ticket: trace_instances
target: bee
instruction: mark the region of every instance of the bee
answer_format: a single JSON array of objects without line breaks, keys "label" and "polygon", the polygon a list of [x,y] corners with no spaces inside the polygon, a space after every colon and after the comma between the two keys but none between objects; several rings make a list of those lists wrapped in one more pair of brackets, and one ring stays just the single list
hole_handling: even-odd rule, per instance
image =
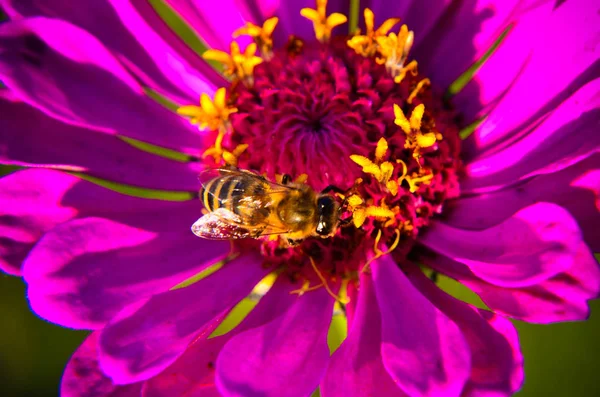
[{"label": "bee", "polygon": [[340,205],[333,196],[324,193],[327,189],[318,194],[306,184],[290,183],[290,176],[284,175],[281,184],[272,182],[261,176],[246,170],[223,168],[203,172],[200,177],[201,185],[200,198],[208,212],[192,225],[192,232],[200,237],[210,239],[226,239],[259,238],[264,236],[279,235],[287,240],[289,245],[294,245],[307,238],[313,236],[324,238],[332,236],[336,233],[339,222]]}]

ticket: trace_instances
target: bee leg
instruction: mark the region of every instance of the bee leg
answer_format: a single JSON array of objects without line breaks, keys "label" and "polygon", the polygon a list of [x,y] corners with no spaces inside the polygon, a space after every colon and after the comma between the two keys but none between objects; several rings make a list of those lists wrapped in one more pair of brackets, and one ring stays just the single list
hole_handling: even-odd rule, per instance
[{"label": "bee leg", "polygon": [[330,191],[332,191],[335,193],[343,194],[343,195],[347,192],[334,185],[329,185],[321,191],[321,194],[324,194]]},{"label": "bee leg", "polygon": [[297,240],[287,239],[287,243],[289,247],[293,247],[299,245],[301,241],[302,240]]},{"label": "bee leg", "polygon": [[282,185],[287,185],[291,180],[291,176],[288,174],[283,174],[282,177],[282,182],[281,180]]},{"label": "bee leg", "polygon": [[340,219],[339,222],[339,226],[341,227],[345,227],[351,224],[353,220],[353,219],[351,216],[345,219]]}]

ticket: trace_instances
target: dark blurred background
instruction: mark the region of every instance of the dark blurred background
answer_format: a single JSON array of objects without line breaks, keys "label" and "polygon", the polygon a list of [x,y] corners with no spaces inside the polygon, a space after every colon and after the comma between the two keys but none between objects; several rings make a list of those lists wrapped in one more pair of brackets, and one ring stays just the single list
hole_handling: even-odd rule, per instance
[{"label": "dark blurred background", "polygon": [[[25,286],[21,279],[0,274],[0,316],[2,323],[0,330],[0,394],[4,397],[18,397],[57,396],[61,374],[71,354],[85,337],[87,333],[62,328],[51,324],[35,316],[29,309],[25,295]],[[600,364],[600,300],[592,303],[592,316],[588,322],[545,325],[518,324],[526,366],[526,382],[520,396],[600,396],[600,384],[598,380]],[[464,291],[456,291],[459,296]],[[445,287],[456,288],[451,285]]]}]

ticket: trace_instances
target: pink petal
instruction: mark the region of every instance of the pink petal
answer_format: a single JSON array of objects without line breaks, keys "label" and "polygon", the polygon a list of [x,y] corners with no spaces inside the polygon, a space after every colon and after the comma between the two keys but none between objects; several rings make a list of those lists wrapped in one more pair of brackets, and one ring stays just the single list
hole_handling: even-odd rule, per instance
[{"label": "pink petal", "polygon": [[294,286],[283,278],[279,278],[266,295],[262,297],[258,304],[238,326],[226,334],[211,339],[201,339],[192,343],[181,357],[161,373],[145,382],[143,390],[143,397],[170,397],[183,395],[187,397],[198,396],[220,396],[214,384],[215,372],[215,365],[218,355],[222,348],[232,337],[245,330],[260,326],[273,320],[287,310],[296,299],[294,295],[290,293]]},{"label": "pink petal", "polygon": [[420,237],[419,241],[431,250],[464,264],[479,278],[495,285],[503,287],[521,287],[537,284],[573,266],[577,253],[577,247],[582,242],[581,233],[577,224],[567,211],[554,204],[548,203],[537,203],[518,212],[500,224],[483,230],[472,231],[453,228],[441,222],[437,222]]},{"label": "pink petal", "polygon": [[199,336],[208,335],[217,324],[216,320],[236,303],[248,294],[260,279],[266,274],[267,270],[262,268],[262,257],[254,253],[243,255],[227,264],[217,272],[185,288],[165,292],[126,307],[102,330],[100,340],[100,361],[103,371],[118,384],[133,383],[156,375],[166,368],[184,353],[189,343]]},{"label": "pink petal", "polygon": [[329,357],[329,350],[327,344],[327,334],[333,310],[333,300],[323,288],[308,292],[297,298],[293,305],[284,313],[269,323],[237,334],[224,347],[217,358],[216,381],[218,389],[226,396],[242,396],[246,397],[257,396],[307,396],[316,388],[325,371]]},{"label": "pink petal", "polygon": [[[141,199],[122,195],[80,179],[75,176],[52,170],[38,169],[29,169],[15,172],[0,179],[0,253],[0,268],[12,274],[20,274],[21,264],[33,246],[43,234],[59,224],[78,217],[97,216],[120,222],[142,214],[165,213],[176,212],[180,209],[189,208],[187,225],[189,225],[201,210],[200,203],[180,203]],[[149,221],[159,225],[163,220],[148,216]]]},{"label": "pink petal", "polygon": [[116,385],[102,373],[98,365],[97,353],[98,355],[98,332],[94,332],[88,337],[72,356],[63,374],[60,393],[61,397],[102,397],[106,396],[117,397],[129,397],[140,396],[142,384],[136,383],[122,386]]},{"label": "pink petal", "polygon": [[461,193],[468,194],[496,190],[519,182],[535,175],[557,172],[600,150],[600,134],[597,133],[600,128],[600,94],[600,79],[596,79],[584,86],[558,106],[537,127],[520,131],[496,146],[493,150],[470,161],[465,170],[468,176],[461,184]]},{"label": "pink petal", "polygon": [[142,88],[101,43],[87,32],[64,21],[39,17],[18,21],[6,22],[0,25],[0,78],[3,83],[28,103],[49,115],[65,122],[102,131],[111,134],[117,133],[166,147],[182,150],[196,151],[201,139],[197,131],[185,120],[146,96]]},{"label": "pink petal", "polygon": [[[277,16],[279,21],[274,33],[275,45],[279,47],[285,45],[290,34],[309,41],[316,40],[312,23],[300,15],[300,10],[305,7],[315,8],[315,0],[301,0],[292,2],[277,0],[258,1],[254,0],[225,0],[215,3],[198,0],[166,0],[199,34],[209,47],[228,51],[233,32],[244,25],[246,21],[261,25],[267,17]],[[327,6],[327,13],[339,12],[348,15],[348,2],[343,0],[329,0]],[[235,39],[243,47],[250,42],[249,37],[241,36]],[[348,26],[344,25],[333,30],[338,33],[345,34]]]},{"label": "pink petal", "polygon": [[600,193],[600,154],[596,154],[559,172],[538,176],[518,185],[497,191],[460,199],[454,202],[447,212],[448,216],[444,222],[453,227],[463,229],[478,230],[487,228],[500,223],[521,209],[539,202],[552,202],[566,209],[576,220],[583,233],[584,239],[593,252],[600,252]]},{"label": "pink petal", "polygon": [[[597,76],[597,61],[600,54],[598,39],[600,20],[596,4],[585,0],[574,0],[563,3],[554,10],[554,2],[548,2],[537,12],[520,21],[506,40],[498,50],[484,65],[470,84],[481,92],[478,102],[486,106],[496,101],[498,103],[483,110],[492,112],[470,137],[472,148],[471,153],[487,150],[511,137],[514,131],[522,130],[543,117],[573,92]],[[457,103],[459,108],[467,111],[473,105],[462,102],[458,96]],[[472,90],[465,89],[462,98],[476,98]],[[561,56],[555,56],[558,48]],[[543,17],[552,10],[548,17]]]},{"label": "pink petal", "polygon": [[177,101],[187,103],[197,101],[201,92],[213,93],[216,85],[224,85],[224,80],[195,53],[179,39],[157,14],[149,2],[136,0],[91,0],[80,3],[78,7],[72,7],[66,2],[54,0],[47,1],[33,0],[0,0],[2,6],[11,19],[39,16],[44,16],[63,20],[81,28],[93,35],[115,54],[117,58],[138,76],[147,85]]},{"label": "pink petal", "polygon": [[381,352],[385,368],[400,388],[410,396],[459,396],[471,371],[469,347],[458,326],[430,303],[408,280],[390,256],[385,256],[371,265],[376,294],[381,314],[382,326],[382,343]]},{"label": "pink petal", "polygon": [[400,396],[405,395],[394,382],[383,365],[381,354],[381,320],[372,280],[370,275],[362,273],[360,279],[360,291],[352,324],[349,330],[347,338],[332,356],[324,378],[321,383],[320,390],[323,397],[345,396],[349,397],[378,396]]},{"label": "pink petal", "polygon": [[[193,0],[165,0],[198,34],[209,47],[225,51],[229,51],[230,43],[233,39],[232,35],[234,31],[243,26],[245,22],[241,14],[237,11],[236,0],[222,0],[218,2],[212,2]],[[236,39],[242,48],[252,41],[247,37],[241,37]]]},{"label": "pink petal", "polygon": [[469,345],[471,353],[471,376],[465,390],[466,395],[473,396],[511,396],[521,387],[524,379],[523,358],[520,349],[517,332],[513,325],[506,319],[488,311],[476,308],[460,301],[445,293],[432,282],[416,267],[412,267],[409,273],[409,278],[415,287],[432,303],[458,325]]},{"label": "pink petal", "polygon": [[589,316],[588,300],[598,298],[600,294],[600,268],[590,251],[584,243],[580,243],[577,247],[577,255],[571,268],[549,279],[528,287],[516,288],[504,288],[486,282],[476,277],[464,266],[448,258],[440,256],[424,256],[419,258],[429,266],[461,282],[477,293],[489,308],[495,312],[521,320],[534,323],[544,323],[584,320]]},{"label": "pink petal", "polygon": [[[378,26],[385,20],[392,17],[400,17],[402,24],[407,24],[409,29],[415,32],[414,44],[415,48],[419,47],[420,43],[426,39],[428,34],[443,17],[451,4],[451,0],[410,0],[400,1],[378,0],[364,0],[360,2],[361,10],[359,14],[359,19],[364,27],[363,15],[362,8],[369,8],[374,12],[375,18],[375,25]],[[392,31],[397,32],[400,26],[399,24]]]},{"label": "pink petal", "polygon": [[[416,44],[410,56],[419,62],[419,70],[431,79],[437,86],[445,89],[472,65],[484,55],[504,29],[508,26],[526,24],[529,18],[537,18],[538,22],[544,20],[551,8],[552,0],[486,0],[455,2],[448,8],[444,2],[435,1],[418,1],[422,6],[436,9],[444,7],[445,11],[437,21],[434,29],[430,30],[428,35],[420,40],[420,44]],[[514,70],[518,70],[523,60],[515,56],[511,63],[505,65],[507,76],[498,76],[509,81],[510,73]],[[477,86],[473,85],[473,105],[477,105],[478,96],[476,90]],[[412,29],[412,24],[407,25]],[[424,15],[430,14],[425,11]]]},{"label": "pink petal", "polygon": [[189,231],[189,221],[192,207],[188,204],[163,212],[132,213],[120,222],[94,217],[72,220],[61,224],[46,233],[32,250],[24,262],[23,274],[28,286],[28,296],[32,309],[40,316],[50,321],[73,328],[100,328],[115,316],[123,307],[140,299],[165,291],[226,256],[229,250],[229,244],[199,239]]},{"label": "pink petal", "polygon": [[21,166],[55,168],[69,170],[84,171],[88,174],[115,182],[157,189],[194,191],[198,189],[198,183],[196,165],[169,160],[134,148],[117,137],[92,130],[63,123],[22,102],[0,99],[0,112],[3,116],[0,120],[0,163]]}]

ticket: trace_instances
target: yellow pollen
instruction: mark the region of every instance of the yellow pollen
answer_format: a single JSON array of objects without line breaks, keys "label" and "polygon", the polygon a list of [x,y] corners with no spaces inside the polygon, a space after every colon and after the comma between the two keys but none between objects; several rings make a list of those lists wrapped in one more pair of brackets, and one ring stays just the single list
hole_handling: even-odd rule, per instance
[{"label": "yellow pollen", "polygon": [[333,28],[346,22],[348,17],[340,13],[333,13],[327,17],[326,12],[327,0],[316,0],[316,9],[306,8],[301,9],[300,14],[306,18],[313,22],[316,37],[319,41],[324,42],[328,41],[330,39]]},{"label": "yellow pollen", "polygon": [[252,78],[254,67],[263,62],[263,60],[259,57],[255,55],[257,48],[256,42],[248,45],[243,53],[240,50],[238,43],[233,40],[230,45],[230,53],[218,50],[210,49],[201,54],[204,59],[216,61],[224,65],[224,72],[226,76],[232,77],[236,77],[240,80],[245,82],[248,84],[252,84],[253,80]]},{"label": "yellow pollen", "polygon": [[412,104],[412,102],[423,88],[423,87],[427,85],[428,87],[430,84],[430,80],[427,78],[423,79],[417,83],[417,85],[413,91],[412,91],[407,100],[407,103]]},{"label": "yellow pollen", "polygon": [[356,53],[365,57],[372,57],[377,53],[379,45],[379,40],[377,39],[385,38],[387,34],[396,24],[400,22],[400,18],[390,18],[383,22],[378,29],[374,30],[374,13],[369,8],[365,8],[364,13],[364,17],[366,28],[366,35],[361,35],[359,31],[354,37],[347,41],[347,45],[356,51]]},{"label": "yellow pollen", "polygon": [[375,38],[377,45],[377,49],[380,56],[375,60],[380,64],[385,64],[387,70],[394,79],[395,83],[400,83],[409,71],[415,73],[417,65],[416,61],[412,61],[405,66],[406,61],[414,40],[414,32],[408,30],[407,25],[402,25],[398,34],[392,32],[388,36],[383,35]]},{"label": "yellow pollen", "polygon": [[273,43],[272,34],[278,22],[278,17],[273,17],[266,20],[261,27],[250,22],[247,22],[245,26],[234,31],[233,36],[234,38],[242,35],[247,35],[253,38],[256,44],[259,46],[261,53],[265,59],[269,60],[272,56]]}]

